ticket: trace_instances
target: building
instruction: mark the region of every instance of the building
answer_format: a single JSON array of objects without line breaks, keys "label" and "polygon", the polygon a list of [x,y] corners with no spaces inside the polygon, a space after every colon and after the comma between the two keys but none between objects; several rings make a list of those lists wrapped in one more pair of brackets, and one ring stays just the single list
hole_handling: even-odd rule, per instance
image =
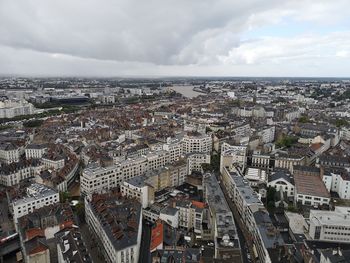
[{"label": "building", "polygon": [[0,101],[0,118],[13,118],[17,116],[24,115],[29,115],[34,114],[34,112],[35,108],[34,108],[33,104],[29,103],[26,101],[20,101],[6,100],[4,101]]},{"label": "building", "polygon": [[25,153],[26,159],[41,159],[43,156],[47,151],[47,145],[41,144],[29,144],[25,149]]},{"label": "building", "polygon": [[336,169],[325,169],[323,175],[323,181],[326,187],[329,192],[336,192],[342,200],[343,199],[350,199],[350,174],[346,169],[338,168]]},{"label": "building", "polygon": [[202,165],[205,164],[210,164],[211,158],[210,154],[204,153],[193,153],[187,155],[187,174],[193,174],[191,173],[195,171],[198,172],[203,172]]},{"label": "building", "polygon": [[1,142],[0,145],[0,162],[8,164],[15,162],[19,162],[20,157],[22,152],[22,149],[14,144],[9,142]]},{"label": "building", "polygon": [[260,129],[258,130],[257,135],[258,136],[261,138],[261,142],[265,144],[266,143],[270,143],[274,141],[275,139],[275,126],[267,126]]},{"label": "building", "polygon": [[245,146],[241,146],[231,145],[227,143],[223,143],[221,148],[220,163],[220,171],[222,174],[224,167],[233,167],[231,166],[239,167],[242,172],[245,168],[247,160],[246,153],[247,155],[247,147]]},{"label": "building", "polygon": [[27,187],[25,196],[16,196],[12,199],[9,200],[10,205],[9,206],[10,210],[13,214],[13,219],[16,224],[19,218],[32,212],[36,209],[46,206],[54,204],[59,202],[59,195],[58,191],[41,184],[35,183]]},{"label": "building", "polygon": [[203,194],[204,198],[208,204],[209,208],[208,215],[208,229],[211,233],[211,237],[214,241],[215,247],[215,259],[230,259],[233,263],[235,259],[240,258],[240,245],[239,241],[236,227],[231,210],[227,203],[226,199],[214,174],[205,174],[203,182]]},{"label": "building", "polygon": [[260,185],[266,185],[267,181],[267,178],[266,171],[261,169],[255,168],[248,168],[244,177],[245,179],[249,181],[250,185],[253,187],[257,187]]},{"label": "building", "polygon": [[334,211],[315,210],[311,210],[309,220],[310,218],[309,234],[312,239],[317,240],[333,242],[346,243],[350,243],[350,211],[348,207],[335,207]]},{"label": "building", "polygon": [[68,263],[72,262],[81,263],[91,263],[92,261],[90,256],[87,250],[81,234],[78,227],[72,227],[60,231],[55,234],[55,238],[57,243],[57,253],[58,263]]},{"label": "building", "polygon": [[275,169],[271,174],[268,179],[268,183],[267,186],[275,188],[277,191],[282,192],[285,197],[289,198],[293,198],[294,201],[294,197],[295,189],[294,182],[294,178],[290,172],[286,169]]},{"label": "building", "polygon": [[93,194],[90,202],[86,197],[85,199],[86,221],[90,229],[97,239],[103,251],[106,262],[122,262],[137,263],[139,258],[142,230],[142,219],[141,204],[134,199],[128,199],[115,192],[112,191],[104,194]]},{"label": "building", "polygon": [[29,263],[35,263],[40,262],[45,263],[49,263],[51,262],[50,255],[50,250],[49,246],[45,237],[37,236],[26,242],[25,243],[23,247],[22,245],[22,250],[24,261],[24,262]]},{"label": "building", "polygon": [[315,206],[328,205],[330,201],[330,195],[322,180],[322,178],[318,175],[307,175],[299,173],[294,173],[295,188],[295,192],[294,197],[295,203],[299,203],[303,205]]},{"label": "building", "polygon": [[212,150],[212,139],[211,135],[195,133],[193,132],[185,135],[182,139],[182,152],[184,155],[192,153],[204,153],[211,154]]},{"label": "building", "polygon": [[136,176],[125,181],[121,184],[120,189],[123,196],[125,196],[129,198],[136,198],[141,204],[143,209],[144,208],[145,208],[154,202],[154,188],[150,185],[145,182],[145,178],[142,176]]},{"label": "building", "polygon": [[32,159],[33,160],[20,160],[19,162],[8,164],[4,164],[0,166],[0,184],[4,185],[5,186],[13,186],[20,183],[22,181],[30,178],[34,178],[37,174],[39,174],[43,167],[40,161]]}]

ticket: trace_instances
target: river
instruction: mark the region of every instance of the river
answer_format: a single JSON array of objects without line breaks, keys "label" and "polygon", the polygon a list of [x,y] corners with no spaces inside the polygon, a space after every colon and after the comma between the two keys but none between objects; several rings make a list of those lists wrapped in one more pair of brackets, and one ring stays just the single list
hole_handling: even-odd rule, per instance
[{"label": "river", "polygon": [[179,93],[188,98],[193,98],[199,96],[199,95],[203,95],[203,93],[197,92],[193,90],[194,86],[173,86],[169,88]]}]

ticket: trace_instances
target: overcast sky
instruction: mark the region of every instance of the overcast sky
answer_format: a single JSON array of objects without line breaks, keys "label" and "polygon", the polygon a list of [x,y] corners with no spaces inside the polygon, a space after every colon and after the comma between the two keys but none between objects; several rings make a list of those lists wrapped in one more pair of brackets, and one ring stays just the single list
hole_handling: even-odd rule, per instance
[{"label": "overcast sky", "polygon": [[138,76],[311,76],[350,77],[350,0],[58,0],[0,0],[0,74],[34,75],[39,76]]}]

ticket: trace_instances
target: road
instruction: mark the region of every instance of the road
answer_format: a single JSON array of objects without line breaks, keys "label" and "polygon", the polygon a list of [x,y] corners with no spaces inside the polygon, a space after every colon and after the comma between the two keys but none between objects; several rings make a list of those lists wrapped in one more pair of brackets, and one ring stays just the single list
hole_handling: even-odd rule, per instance
[{"label": "road", "polygon": [[241,247],[242,253],[241,252],[243,262],[246,263],[254,262],[254,260],[252,259],[248,259],[248,251],[250,255],[254,255],[253,252],[253,244],[251,240],[251,236],[246,226],[242,221],[240,216],[236,208],[236,207],[229,196],[222,182],[220,175],[216,173],[216,176],[219,182],[219,184],[223,192],[227,202],[233,214],[236,226],[237,226],[237,232],[239,239]]},{"label": "road", "polygon": [[141,241],[141,248],[140,252],[139,263],[149,263],[151,262],[150,253],[151,232],[151,227],[145,223],[145,219],[143,222],[142,234]]}]

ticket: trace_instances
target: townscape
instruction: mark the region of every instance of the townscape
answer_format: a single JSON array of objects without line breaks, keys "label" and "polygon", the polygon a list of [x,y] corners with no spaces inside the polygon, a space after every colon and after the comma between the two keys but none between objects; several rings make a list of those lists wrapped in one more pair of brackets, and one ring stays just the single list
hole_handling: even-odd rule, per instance
[{"label": "townscape", "polygon": [[0,81],[0,211],[0,262],[83,262],[163,263],[263,262],[349,262],[350,251],[350,79],[276,78],[123,78],[38,78],[2,77]]}]

